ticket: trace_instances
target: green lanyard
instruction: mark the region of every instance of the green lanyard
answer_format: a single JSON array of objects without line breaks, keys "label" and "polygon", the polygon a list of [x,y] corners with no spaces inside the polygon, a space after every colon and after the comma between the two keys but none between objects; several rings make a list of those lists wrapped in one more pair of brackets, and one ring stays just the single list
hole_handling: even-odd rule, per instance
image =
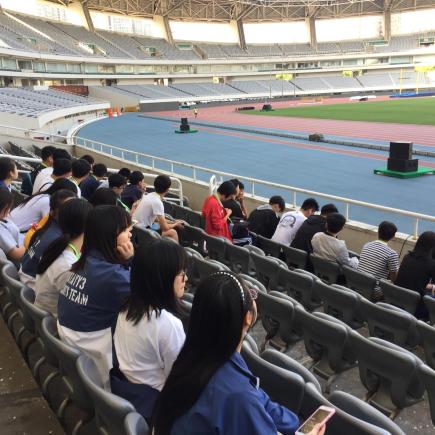
[{"label": "green lanyard", "polygon": [[81,254],[75,246],[71,243],[70,244],[69,242],[68,247],[70,247],[75,255],[77,260],[79,260],[81,256]]},{"label": "green lanyard", "polygon": [[121,205],[129,214],[131,210],[130,209],[122,200],[118,198],[118,200],[117,200],[120,205]]}]

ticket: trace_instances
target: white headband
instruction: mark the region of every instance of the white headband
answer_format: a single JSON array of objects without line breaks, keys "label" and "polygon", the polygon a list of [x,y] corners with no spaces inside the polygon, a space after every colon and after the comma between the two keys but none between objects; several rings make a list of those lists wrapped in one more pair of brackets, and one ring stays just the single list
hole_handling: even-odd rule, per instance
[{"label": "white headband", "polygon": [[219,271],[214,274],[216,275],[221,275],[231,277],[234,282],[236,282],[240,290],[243,303],[244,305],[245,303],[245,296],[243,288],[240,282],[235,276],[228,272],[224,271]]}]

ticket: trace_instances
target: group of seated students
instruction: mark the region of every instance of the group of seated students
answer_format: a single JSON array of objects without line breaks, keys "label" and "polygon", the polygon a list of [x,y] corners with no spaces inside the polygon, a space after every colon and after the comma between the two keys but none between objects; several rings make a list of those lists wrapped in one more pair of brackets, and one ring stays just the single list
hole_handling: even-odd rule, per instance
[{"label": "group of seated students", "polygon": [[[238,179],[222,182],[215,195],[211,195],[205,200],[202,211],[205,219],[205,231],[212,236],[224,237],[235,244],[255,243],[255,236],[260,235],[281,244],[305,251],[309,254],[314,254],[344,266],[351,267],[359,271],[373,275],[377,281],[372,297],[373,301],[382,301],[383,295],[378,283],[382,279],[387,279],[399,286],[418,292],[421,296],[421,301],[417,308],[415,316],[420,319],[428,320],[428,313],[423,301],[423,296],[428,295],[435,296],[435,232],[427,231],[420,235],[413,250],[407,253],[400,264],[399,255],[388,244],[396,236],[397,228],[393,222],[383,221],[378,225],[378,239],[367,243],[362,248],[359,258],[348,251],[345,241],[338,238],[346,223],[346,218],[340,213],[334,204],[326,204],[322,206],[319,213],[319,205],[316,199],[310,198],[305,200],[299,210],[285,212],[285,200],[280,196],[272,196],[268,204],[259,206],[248,215],[244,200],[244,186]],[[234,236],[240,233],[241,222],[246,233],[243,238]],[[306,269],[313,272],[313,267],[308,257]]]},{"label": "group of seated students", "polygon": [[[157,176],[154,182],[155,191],[146,195],[143,180],[136,172],[109,175],[105,188],[107,168],[84,159],[60,157],[46,158],[32,179],[42,187],[13,209],[12,181],[18,179],[15,161],[0,157],[0,246],[8,258],[18,266],[21,281],[35,290],[35,305],[57,317],[59,339],[79,349],[95,362],[106,389],[131,401],[151,425],[156,435],[197,433],[210,434],[294,434],[299,425],[298,417],[291,411],[271,401],[247,366],[240,354],[242,342],[256,319],[255,294],[238,275],[228,272],[215,273],[201,283],[196,292],[186,333],[183,324],[187,313],[182,301],[187,281],[188,258],[185,251],[177,242],[177,229],[183,228],[180,222],[169,223],[164,218],[162,198],[170,189],[170,177]],[[161,233],[168,236],[134,248],[131,240],[132,214],[151,226],[158,220]],[[310,435],[322,435],[326,427],[317,425]],[[58,160],[68,160],[61,165],[69,171],[60,174]],[[130,182],[126,187],[128,174]]]}]

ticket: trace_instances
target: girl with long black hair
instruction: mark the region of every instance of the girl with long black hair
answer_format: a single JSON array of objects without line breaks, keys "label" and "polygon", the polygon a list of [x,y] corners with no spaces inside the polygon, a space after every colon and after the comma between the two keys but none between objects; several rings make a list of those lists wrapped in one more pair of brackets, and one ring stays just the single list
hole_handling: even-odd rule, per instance
[{"label": "girl with long black hair", "polygon": [[11,211],[11,219],[17,226],[21,232],[26,232],[35,223],[39,222],[43,217],[49,213],[50,209],[50,197],[56,192],[60,190],[69,190],[77,194],[77,188],[70,180],[63,178],[59,178],[45,190],[28,197],[20,204]]},{"label": "girl with long black hair", "polygon": [[[258,380],[250,371],[240,353],[243,340],[249,329],[256,319],[255,295],[246,286],[243,280],[234,274],[222,271],[215,273],[201,282],[195,294],[185,343],[175,363],[155,406],[152,424],[155,435],[185,435],[190,434],[213,435],[275,435],[279,432],[285,435],[294,434],[299,425],[298,417],[287,409],[271,401],[267,395],[258,385]],[[322,434],[324,429],[320,427],[313,434]]]},{"label": "girl with long black hair", "polygon": [[84,240],[81,257],[72,267],[66,283],[59,296],[58,307],[58,331],[62,340],[81,349],[95,361],[105,386],[109,388],[109,371],[112,367],[112,330],[115,326],[118,314],[130,293],[130,280],[129,261],[133,255],[133,246],[130,240],[131,236],[131,219],[129,214],[119,207],[107,205],[95,207],[88,215],[85,227]]},{"label": "girl with long black hair", "polygon": [[66,202],[60,207],[58,218],[58,224],[62,233],[60,237],[54,240],[46,249],[37,267],[37,273],[35,287],[36,298],[35,305],[50,312],[57,317],[57,305],[60,291],[64,286],[68,277],[72,265],[80,258],[83,241],[83,235],[87,216],[93,206],[83,199],[76,198]]},{"label": "girl with long black hair", "polygon": [[[162,388],[176,358],[185,341],[185,334],[180,317],[184,315],[180,302],[186,283],[187,256],[183,248],[170,240],[160,239],[145,247],[139,247],[132,262],[130,279],[131,295],[119,314],[114,337],[114,343],[120,371],[111,375],[112,392],[132,401],[138,411],[146,418],[150,417],[153,401]],[[144,394],[135,394],[138,389]],[[141,395],[139,402],[134,399]]]},{"label": "girl with long black hair", "polygon": [[62,189],[54,193],[50,198],[50,212],[47,220],[45,224],[34,232],[30,239],[27,250],[21,260],[21,267],[19,271],[20,278],[22,282],[32,288],[34,288],[36,279],[37,267],[42,256],[45,250],[53,240],[57,239],[62,234],[58,224],[58,212],[60,207],[64,202],[76,197],[76,194],[71,190]]}]

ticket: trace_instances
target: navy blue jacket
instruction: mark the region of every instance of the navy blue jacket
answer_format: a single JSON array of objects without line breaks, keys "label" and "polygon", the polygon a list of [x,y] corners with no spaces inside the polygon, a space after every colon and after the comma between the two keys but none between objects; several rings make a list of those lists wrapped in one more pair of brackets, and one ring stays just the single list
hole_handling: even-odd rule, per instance
[{"label": "navy blue jacket", "polygon": [[185,414],[174,422],[170,435],[239,435],[243,434],[256,435],[276,435],[278,431],[284,435],[293,435],[299,426],[299,421],[297,416],[289,410],[270,400],[269,396],[258,386],[259,380],[250,371],[241,355],[236,351],[227,363],[220,368],[211,379],[192,408]]},{"label": "navy blue jacket", "polygon": [[89,200],[98,188],[100,185],[100,181],[96,179],[94,175],[90,175],[80,183],[81,195],[85,199]]}]

